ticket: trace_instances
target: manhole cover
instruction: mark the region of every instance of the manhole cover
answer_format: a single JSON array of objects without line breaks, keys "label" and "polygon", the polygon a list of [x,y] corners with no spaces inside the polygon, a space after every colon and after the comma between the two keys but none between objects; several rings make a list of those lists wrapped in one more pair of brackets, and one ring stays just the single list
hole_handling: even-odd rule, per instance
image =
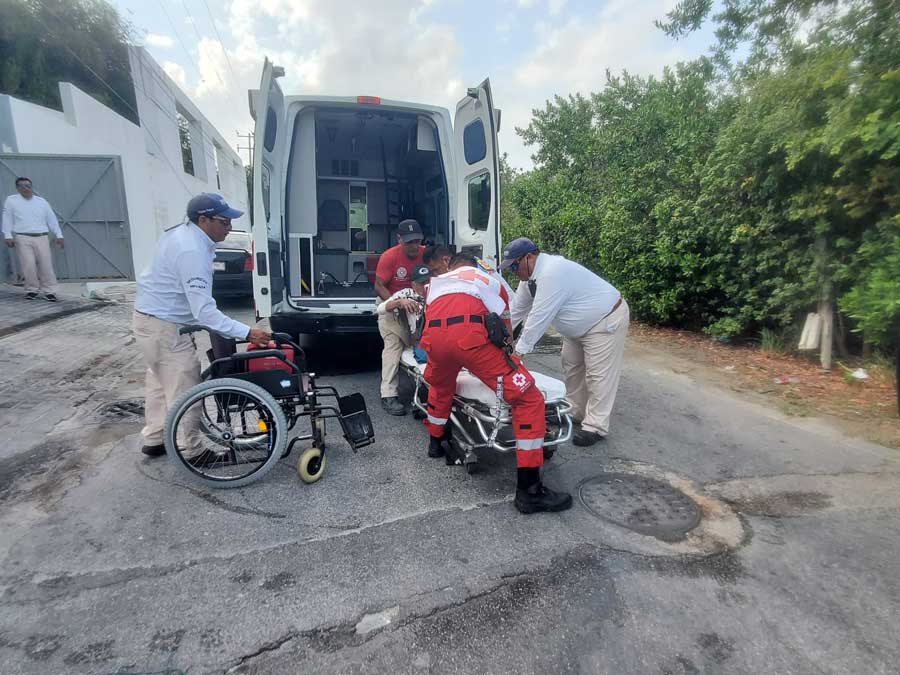
[{"label": "manhole cover", "polygon": [[586,480],[580,487],[580,499],[589,511],[599,517],[642,534],[648,535],[670,542],[680,540],[699,523],[700,515],[698,507],[687,495],[664,482],[638,475],[619,473],[607,473]]},{"label": "manhole cover", "polygon": [[101,405],[95,413],[95,417],[120,421],[128,421],[138,418],[143,418],[145,412],[143,399],[125,399],[111,402]]}]

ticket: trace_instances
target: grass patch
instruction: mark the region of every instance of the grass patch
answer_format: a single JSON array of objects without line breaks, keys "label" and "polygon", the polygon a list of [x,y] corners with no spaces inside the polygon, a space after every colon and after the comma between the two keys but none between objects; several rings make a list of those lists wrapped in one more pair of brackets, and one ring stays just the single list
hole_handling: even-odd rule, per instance
[{"label": "grass patch", "polygon": [[782,334],[767,328],[763,328],[760,333],[760,339],[759,346],[761,351],[772,354],[778,353],[779,354],[786,352],[785,340]]}]

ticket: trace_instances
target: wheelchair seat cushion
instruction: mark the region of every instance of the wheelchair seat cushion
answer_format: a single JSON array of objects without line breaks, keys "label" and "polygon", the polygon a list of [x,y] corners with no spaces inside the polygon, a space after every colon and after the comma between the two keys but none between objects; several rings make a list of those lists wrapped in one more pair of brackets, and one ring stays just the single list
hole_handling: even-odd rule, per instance
[{"label": "wheelchair seat cushion", "polygon": [[[464,369],[458,374],[456,394],[462,398],[477,401],[487,406],[493,406],[497,400],[493,389],[488,387],[479,379]],[[546,403],[554,403],[565,399],[566,391],[564,383],[559,380],[534,371],[530,371],[538,388],[544,397]],[[411,348],[404,350],[402,357],[402,363],[411,369],[415,369],[420,373],[424,373],[425,364],[417,363]]]}]

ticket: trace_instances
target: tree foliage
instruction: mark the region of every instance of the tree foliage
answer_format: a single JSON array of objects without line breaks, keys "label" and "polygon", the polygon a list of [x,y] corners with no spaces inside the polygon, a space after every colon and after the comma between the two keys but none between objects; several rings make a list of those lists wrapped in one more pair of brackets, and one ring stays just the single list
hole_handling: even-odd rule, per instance
[{"label": "tree foliage", "polygon": [[[833,288],[840,306],[872,344],[898,345],[896,330],[900,309],[900,2],[861,0],[849,4],[806,0],[727,0],[715,16],[718,40],[710,57],[667,69],[660,78],[608,74],[605,88],[589,98],[577,95],[548,102],[519,133],[534,149],[535,170],[513,178],[504,223],[508,235],[525,234],[594,268],[622,289],[637,314],[646,320],[732,334],[786,326],[816,307],[823,283]],[[661,26],[676,38],[699,27],[712,13],[708,0],[684,0]],[[744,61],[732,66],[731,57],[741,46],[749,46]]]},{"label": "tree foliage", "polygon": [[130,120],[137,123],[135,96],[127,50],[130,33],[128,26],[105,0],[0,0],[0,92],[50,107],[61,108],[58,82],[70,82]]}]

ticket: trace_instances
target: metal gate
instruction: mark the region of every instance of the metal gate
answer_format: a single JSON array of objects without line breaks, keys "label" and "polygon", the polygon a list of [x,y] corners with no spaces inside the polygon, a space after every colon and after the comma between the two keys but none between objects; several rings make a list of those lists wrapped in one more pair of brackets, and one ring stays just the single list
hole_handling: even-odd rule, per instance
[{"label": "metal gate", "polygon": [[90,156],[23,154],[0,154],[0,200],[15,192],[15,178],[23,175],[32,179],[35,192],[47,200],[57,215],[65,240],[65,250],[53,246],[54,266],[58,278],[62,280],[106,279],[134,279],[133,259],[127,210],[120,160],[115,156]]}]

